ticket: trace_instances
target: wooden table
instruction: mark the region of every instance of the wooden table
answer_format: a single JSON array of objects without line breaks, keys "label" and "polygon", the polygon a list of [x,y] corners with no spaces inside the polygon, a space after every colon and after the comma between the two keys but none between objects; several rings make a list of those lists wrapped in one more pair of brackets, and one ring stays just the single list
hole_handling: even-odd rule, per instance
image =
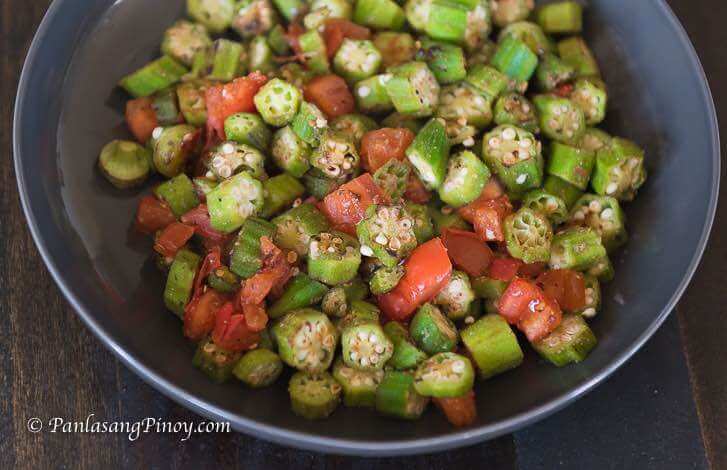
[{"label": "wooden table", "polygon": [[[430,468],[578,468],[707,468],[727,468],[727,377],[725,373],[727,316],[727,188],[722,191],[722,201],[708,250],[700,269],[677,311],[641,352],[596,391],[553,417],[522,431],[481,445],[429,456],[369,460],[324,455],[285,448],[235,433],[198,435],[183,443],[176,434],[148,434],[131,443],[124,434],[89,434],[31,433],[26,429],[28,418],[61,416],[81,420],[92,414],[101,419],[135,421],[148,417],[174,421],[199,421],[198,417],[151,389],[116,360],[88,331],[60,295],[45,268],[30,237],[20,208],[11,160],[11,120],[16,86],[25,54],[49,0],[1,0],[0,5],[0,147],[6,163],[0,167],[0,401],[0,468],[104,468],[114,466],[153,468],[206,467],[217,466],[251,470],[266,468]],[[717,0],[669,0],[688,31],[705,66],[723,123],[727,122],[727,88],[721,86],[727,78],[724,46],[727,42],[727,3]],[[723,125],[722,135],[727,137],[727,124]]]}]

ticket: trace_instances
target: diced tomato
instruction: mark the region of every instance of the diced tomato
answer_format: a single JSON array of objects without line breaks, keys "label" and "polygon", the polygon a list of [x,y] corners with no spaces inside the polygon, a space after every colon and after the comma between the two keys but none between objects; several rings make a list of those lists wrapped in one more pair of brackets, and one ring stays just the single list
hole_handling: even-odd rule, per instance
[{"label": "diced tomato", "polygon": [[450,258],[455,266],[471,276],[478,277],[486,274],[492,258],[492,252],[485,242],[484,242],[474,233],[450,228],[445,230],[442,234],[442,241],[446,247]]},{"label": "diced tomato", "polygon": [[494,257],[489,267],[489,276],[494,279],[509,282],[517,275],[519,270],[523,263],[519,260],[509,257]]},{"label": "diced tomato", "polygon": [[563,310],[570,311],[577,311],[585,308],[586,304],[585,282],[583,274],[574,270],[563,269],[559,270],[550,270],[539,275],[536,281],[537,285],[541,287],[546,294],[555,299]]},{"label": "diced tomato", "polygon": [[220,347],[232,351],[240,351],[250,349],[258,343],[260,338],[259,333],[251,330],[246,321],[243,313],[236,313],[234,306],[231,302],[227,302],[218,310],[212,335],[213,342]]},{"label": "diced tomato", "polygon": [[180,249],[191,239],[195,232],[195,227],[178,222],[173,222],[163,229],[156,238],[153,249],[163,256],[169,258],[174,257],[179,249]]},{"label": "diced tomato", "polygon": [[524,316],[517,325],[520,330],[525,334],[529,341],[533,342],[542,339],[548,335],[559,326],[562,320],[562,313],[561,309],[556,301],[546,294],[542,294],[542,296]]},{"label": "diced tomato", "polygon": [[374,173],[387,162],[392,159],[403,160],[406,158],[405,151],[411,144],[415,136],[413,132],[405,128],[384,128],[368,132],[362,137],[361,142],[360,151],[362,167],[369,172]]},{"label": "diced tomato", "polygon": [[574,87],[572,83],[567,83],[558,87],[554,90],[554,94],[555,94],[561,97],[569,97],[573,91]]},{"label": "diced tomato", "polygon": [[203,260],[195,278],[194,285],[194,289],[192,298],[194,299],[202,295],[205,281],[209,274],[211,273],[222,265],[221,258],[221,251],[219,247],[216,247],[208,251],[208,252]]},{"label": "diced tomato", "polygon": [[473,424],[477,418],[477,412],[475,400],[475,392],[471,390],[461,397],[447,398],[433,398],[435,404],[445,415],[448,421],[453,425],[457,427],[463,427]]},{"label": "diced tomato", "polygon": [[155,128],[159,126],[156,112],[153,107],[151,98],[146,97],[128,101],[126,102],[125,115],[127,125],[134,136],[140,143],[145,144],[150,139]]},{"label": "diced tomato", "polygon": [[145,196],[140,200],[137,212],[135,225],[137,230],[146,234],[152,234],[161,229],[176,221],[176,218],[167,204],[153,196]]},{"label": "diced tomato", "polygon": [[417,204],[426,204],[431,198],[431,192],[427,190],[422,182],[417,175],[412,173],[410,175],[404,195],[406,199]]},{"label": "diced tomato", "polygon": [[292,267],[288,262],[286,254],[281,250],[267,237],[261,237],[261,251],[263,258],[261,270],[246,281],[240,291],[238,301],[241,306],[248,305],[260,305],[274,287],[285,285],[292,276]]},{"label": "diced tomato", "polygon": [[268,317],[264,308],[260,305],[245,304],[242,307],[243,312],[247,326],[251,331],[258,332],[264,330],[268,322]]},{"label": "diced tomato", "polygon": [[323,37],[325,42],[327,54],[330,60],[335,55],[345,38],[360,40],[365,40],[370,38],[371,33],[369,29],[345,19],[337,18],[329,18],[324,23]]},{"label": "diced tomato", "polygon": [[304,95],[306,100],[315,104],[331,119],[354,112],[355,108],[354,98],[349,89],[344,79],[339,76],[332,74],[315,77],[304,86]]},{"label": "diced tomato", "polygon": [[509,285],[498,301],[498,312],[511,324],[517,324],[525,314],[530,303],[538,300],[542,295],[542,291],[532,282],[519,278],[515,278]]},{"label": "diced tomato", "polygon": [[504,241],[504,220],[512,211],[512,205],[506,195],[502,195],[494,199],[487,199],[482,196],[471,203],[459,209],[458,213],[466,220],[474,226],[476,232],[482,240],[489,241]]},{"label": "diced tomato", "polygon": [[378,304],[381,309],[391,320],[406,321],[418,307],[435,297],[446,285],[451,277],[452,267],[446,248],[439,238],[435,238],[416,248],[404,264],[405,274],[395,288],[386,294],[378,296]]},{"label": "diced tomato", "polygon": [[205,293],[191,301],[185,308],[184,323],[184,332],[185,336],[193,340],[200,340],[210,333],[214,328],[217,313],[222,306],[226,301],[226,297],[213,289],[209,289]]},{"label": "diced tomato", "polygon": [[233,114],[241,112],[254,112],[256,108],[253,99],[257,92],[267,81],[267,77],[259,72],[253,72],[244,77],[238,78],[229,83],[210,87],[206,90],[205,95],[208,118],[207,123],[208,140],[213,133],[221,139],[225,140],[224,122],[226,118]]},{"label": "diced tomato", "polygon": [[286,33],[286,37],[289,44],[297,56],[301,57],[301,61],[303,53],[299,43],[299,37],[306,32],[305,28],[296,22],[291,22]]},{"label": "diced tomato", "polygon": [[366,209],[372,204],[381,204],[389,202],[388,198],[375,183],[373,179],[369,173],[365,173],[343,185],[326,196],[318,207],[327,217],[335,229],[355,235],[355,227],[365,216]]},{"label": "diced tomato", "polygon": [[518,275],[527,278],[534,279],[547,270],[548,264],[544,262],[536,262],[528,264],[523,263],[519,268]]},{"label": "diced tomato", "polygon": [[511,283],[498,301],[498,312],[511,324],[515,324],[520,330],[524,332],[530,341],[535,341],[546,336],[558,326],[562,318],[562,313],[556,301],[546,294],[534,283],[517,277]]},{"label": "diced tomato", "polygon": [[181,222],[194,226],[196,234],[202,238],[205,246],[208,250],[214,247],[224,247],[230,240],[232,235],[222,233],[212,228],[208,208],[204,203],[181,216]]}]

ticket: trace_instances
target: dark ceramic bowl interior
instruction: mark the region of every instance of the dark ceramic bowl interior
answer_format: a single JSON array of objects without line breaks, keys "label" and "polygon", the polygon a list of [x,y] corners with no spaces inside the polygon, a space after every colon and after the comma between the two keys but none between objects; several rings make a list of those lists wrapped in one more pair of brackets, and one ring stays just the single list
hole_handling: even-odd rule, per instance
[{"label": "dark ceramic bowl interior", "polygon": [[427,452],[469,444],[498,436],[548,415],[590,390],[633,355],[670,313],[694,271],[707,239],[715,209],[719,169],[718,138],[713,105],[700,64],[681,26],[662,0],[591,0],[585,33],[601,64],[611,99],[607,128],[611,133],[628,137],[645,146],[650,177],[636,202],[627,206],[631,239],[626,249],[615,257],[617,279],[605,289],[603,312],[591,323],[601,343],[583,364],[559,369],[544,363],[530,351],[521,368],[477,386],[479,422],[465,430],[454,429],[433,409],[417,422],[391,421],[366,410],[340,408],[329,420],[312,423],[296,417],[289,410],[285,379],[269,390],[251,391],[237,384],[214,385],[190,364],[194,347],[182,337],[179,320],[164,309],[161,299],[163,279],[149,260],[150,241],[129,231],[138,198],[150,188],[131,192],[112,189],[94,167],[100,148],[110,139],[127,137],[122,110],[126,96],[114,86],[121,77],[155,56],[164,29],[183,14],[183,0],[56,0],[45,17],[30,51],[20,85],[15,116],[15,162],[23,204],[36,244],[59,286],[91,330],[134,371],[164,394],[207,417],[230,421],[235,429],[262,438],[294,446],[338,453],[381,455]]}]

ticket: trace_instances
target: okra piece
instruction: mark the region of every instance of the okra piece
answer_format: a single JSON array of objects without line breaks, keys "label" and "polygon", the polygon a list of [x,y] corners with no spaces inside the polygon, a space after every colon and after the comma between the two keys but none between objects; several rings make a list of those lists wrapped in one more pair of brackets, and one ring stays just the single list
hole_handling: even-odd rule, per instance
[{"label": "okra piece", "polygon": [[272,138],[272,134],[261,118],[257,114],[251,113],[237,113],[228,117],[225,121],[224,125],[225,133],[228,139],[238,143],[252,146],[261,151],[265,151],[269,148]]},{"label": "okra piece", "polygon": [[555,365],[560,367],[573,363],[578,363],[584,360],[597,343],[596,337],[583,318],[579,315],[565,315],[560,324],[554,331],[544,338],[536,342],[532,343],[533,347],[541,356]]},{"label": "okra piece", "polygon": [[288,22],[292,21],[302,12],[306,9],[306,2],[302,0],[272,0],[274,5],[280,13]]},{"label": "okra piece", "polygon": [[512,23],[524,20],[530,15],[534,8],[534,0],[492,0],[492,7],[493,21],[497,26],[502,28]]},{"label": "okra piece", "polygon": [[404,26],[406,19],[403,9],[397,3],[392,0],[357,0],[353,14],[353,21],[360,24],[379,30],[399,30]]},{"label": "okra piece", "polygon": [[314,104],[303,101],[301,104],[298,112],[291,122],[290,127],[300,139],[311,146],[315,147],[319,144],[321,136],[329,124],[323,112]]},{"label": "okra piece", "polygon": [[290,62],[285,64],[284,64],[272,72],[271,76],[279,78],[293,85],[301,91],[307,82],[308,83],[315,75],[313,72],[306,69],[300,64],[296,62]]},{"label": "okra piece", "polygon": [[574,147],[558,142],[552,142],[550,149],[550,157],[548,161],[547,172],[551,175],[556,176],[582,190],[587,189],[596,160],[596,156],[594,152],[576,147]]},{"label": "okra piece", "polygon": [[510,81],[508,77],[496,69],[488,65],[483,65],[479,64],[470,68],[466,77],[466,82],[470,85],[484,98],[491,104],[496,100],[501,93],[508,89]]},{"label": "okra piece", "polygon": [[282,248],[295,251],[300,256],[307,255],[310,241],[312,237],[329,229],[329,224],[326,218],[313,204],[305,203],[291,209],[271,221],[276,225],[275,243]]},{"label": "okra piece", "polygon": [[345,181],[345,179],[337,178],[331,178],[317,168],[312,168],[304,174],[303,179],[304,186],[305,186],[308,193],[316,199],[321,200],[327,195],[342,185]]},{"label": "okra piece", "polygon": [[293,412],[302,417],[311,420],[324,419],[331,415],[340,402],[342,387],[328,372],[311,373],[307,372],[298,372],[292,376],[288,387]]},{"label": "okra piece", "polygon": [[213,44],[202,50],[198,51],[195,56],[192,68],[192,75],[199,78],[207,78],[212,80],[225,81],[230,81],[241,73],[241,58],[244,52],[243,45],[237,42],[224,39],[217,39]]},{"label": "okra piece", "polygon": [[273,238],[276,228],[273,224],[265,220],[254,217],[248,217],[241,225],[237,238],[232,248],[230,256],[230,270],[244,279],[251,277],[261,269],[262,265],[262,259],[260,238],[264,237]]},{"label": "okra piece", "polygon": [[287,38],[287,33],[285,27],[280,24],[275,24],[269,31],[267,37],[268,43],[275,54],[281,56],[289,55],[291,51],[290,45]]},{"label": "okra piece", "polygon": [[492,130],[483,137],[483,159],[511,193],[521,194],[527,191],[541,186],[543,175],[543,160],[541,152],[541,144],[530,132],[512,125],[501,125]]},{"label": "okra piece", "polygon": [[208,170],[219,180],[224,180],[242,171],[247,171],[253,178],[262,179],[268,178],[264,167],[265,157],[257,148],[232,141],[226,141],[211,150],[207,164]]},{"label": "okra piece", "polygon": [[182,249],[177,252],[169,271],[163,296],[166,307],[181,318],[184,314],[184,308],[190,299],[196,274],[201,260],[198,255],[186,249]]},{"label": "okra piece", "polygon": [[308,273],[310,277],[332,286],[343,284],[351,280],[355,277],[361,261],[361,255],[359,245],[357,240],[345,234],[336,232],[323,232],[312,237],[309,245],[308,260]]},{"label": "okra piece", "polygon": [[498,300],[502,295],[508,286],[508,282],[496,279],[486,276],[482,276],[474,279],[471,281],[473,291],[478,298],[489,300]]},{"label": "okra piece", "polygon": [[207,284],[212,288],[218,291],[218,292],[231,294],[237,292],[240,287],[240,278],[235,274],[226,266],[222,265],[211,272],[207,277]]},{"label": "okra piece", "polygon": [[154,192],[157,197],[167,203],[176,217],[179,217],[199,205],[199,199],[195,191],[193,183],[186,174],[183,173],[175,177],[162,183],[155,188]]},{"label": "okra piece", "polygon": [[398,370],[406,370],[415,368],[422,362],[427,359],[427,355],[414,345],[406,328],[401,323],[394,321],[389,321],[383,328],[385,333],[394,346],[394,352],[386,365]]},{"label": "okra piece", "polygon": [[502,316],[495,314],[489,314],[482,317],[471,325],[461,331],[462,341],[477,367],[481,379],[487,379],[517,367],[522,363],[524,355],[516,337],[510,326]]},{"label": "okra piece", "polygon": [[491,13],[490,4],[488,0],[479,0],[471,10],[467,14],[466,27],[464,37],[464,47],[469,52],[480,51],[489,40],[488,38],[492,28]]},{"label": "okra piece", "polygon": [[339,116],[330,122],[330,127],[334,130],[350,136],[353,140],[356,147],[359,147],[362,138],[367,132],[378,129],[378,124],[371,118],[362,114],[354,113]]},{"label": "okra piece", "polygon": [[410,146],[406,149],[406,155],[409,161],[415,168],[419,177],[428,189],[438,189],[443,183],[446,177],[450,146],[447,137],[445,126],[441,119],[431,119],[419,132]]},{"label": "okra piece", "polygon": [[417,244],[413,228],[413,220],[404,207],[399,205],[377,205],[373,204],[367,209],[365,219],[358,224],[356,230],[361,247],[361,253],[369,257],[377,257],[385,267],[393,267],[410,254]]},{"label": "okra piece", "polygon": [[259,332],[259,337],[260,337],[259,341],[258,348],[267,349],[267,350],[275,352],[277,348],[276,344],[275,344],[269,329],[270,328],[266,328]]},{"label": "okra piece", "polygon": [[325,314],[313,309],[300,309],[288,313],[277,323],[273,327],[273,335],[276,340],[280,357],[285,363],[294,368],[311,373],[319,373],[328,369],[332,363],[338,340],[338,331]]},{"label": "okra piece", "polygon": [[407,0],[404,7],[406,18],[413,29],[423,32],[427,25],[431,11],[433,0]]},{"label": "okra piece", "polygon": [[265,122],[270,125],[278,127],[282,127],[291,122],[298,111],[299,106],[302,100],[302,95],[299,89],[292,85],[279,79],[275,78],[264,85],[254,97],[254,103],[258,111]]},{"label": "okra piece", "polygon": [[421,41],[421,46],[416,53],[416,59],[422,61],[426,62],[428,66],[440,84],[450,84],[464,79],[466,75],[464,51],[460,47],[450,44],[425,39]]},{"label": "okra piece", "polygon": [[499,315],[498,300],[490,299],[486,299],[484,302],[484,310],[486,315]]},{"label": "okra piece", "polygon": [[472,68],[477,66],[481,66],[489,64],[497,48],[497,44],[487,38],[482,45],[473,50],[469,49],[468,48],[467,63],[468,68]]},{"label": "okra piece", "polygon": [[491,174],[487,166],[472,152],[465,150],[451,157],[449,161],[447,175],[442,185],[439,189],[439,195],[442,201],[453,207],[461,207],[477,199],[490,178]]},{"label": "okra piece", "polygon": [[498,98],[495,104],[493,117],[496,125],[505,125],[507,124],[516,126],[535,134],[539,133],[540,131],[538,118],[536,114],[534,105],[524,96],[516,93],[506,93]]},{"label": "okra piece", "polygon": [[376,184],[392,201],[397,201],[403,197],[408,184],[411,168],[408,162],[400,161],[396,159],[390,160],[375,172],[373,177]]},{"label": "okra piece", "polygon": [[114,140],[105,146],[101,151],[98,162],[99,168],[108,181],[112,183],[115,187],[122,189],[129,188],[141,185],[148,177],[151,171],[150,163],[151,159],[151,152],[146,148],[134,142],[130,141]]},{"label": "okra piece", "polygon": [[626,242],[628,237],[625,228],[625,216],[618,201],[614,197],[586,194],[577,201],[572,210],[570,218],[570,222],[576,225],[589,227],[595,231],[601,238],[604,247],[610,252],[621,246]]},{"label": "okra piece", "polygon": [[358,40],[345,38],[336,54],[333,61],[333,67],[336,73],[341,76],[350,83],[354,83],[372,76],[376,73],[380,66],[382,61],[382,55],[370,40]]},{"label": "okra piece", "polygon": [[535,73],[536,84],[540,90],[548,92],[552,91],[573,79],[575,72],[574,68],[562,60],[556,55],[552,53],[545,53],[541,58]]},{"label": "okra piece", "polygon": [[428,208],[430,217],[433,222],[434,232],[435,236],[440,236],[444,230],[450,228],[468,231],[472,231],[472,226],[467,223],[456,211],[449,207],[438,208],[430,205]]},{"label": "okra piece", "polygon": [[301,51],[305,58],[306,67],[312,72],[316,74],[324,74],[330,72],[330,66],[327,55],[326,46],[323,38],[317,29],[312,29],[299,36],[298,41]]},{"label": "okra piece", "polygon": [[341,332],[351,327],[366,324],[375,324],[379,323],[380,312],[378,308],[372,304],[361,300],[355,300],[350,303],[350,307],[347,313],[336,322],[337,329]]},{"label": "okra piece", "polygon": [[465,273],[457,270],[453,271],[449,282],[437,295],[433,301],[436,305],[440,307],[449,319],[454,320],[464,319],[469,313],[471,304],[475,299],[475,294],[472,288],[469,276]]},{"label": "okra piece", "polygon": [[204,195],[206,199],[206,196],[220,183],[215,179],[204,177],[198,177],[193,179],[193,184],[196,191],[198,195]]},{"label": "okra piece", "polygon": [[586,303],[585,307],[576,313],[587,319],[595,317],[600,309],[601,301],[601,294],[600,283],[596,277],[589,275],[585,275],[586,297]]},{"label": "okra piece", "polygon": [[522,41],[513,36],[507,36],[499,44],[495,54],[492,59],[492,65],[501,72],[511,78],[520,82],[526,82],[531,78],[538,65],[538,56]]},{"label": "okra piece", "polygon": [[186,122],[191,125],[198,127],[202,127],[207,121],[207,113],[205,96],[205,92],[210,83],[201,79],[200,81],[191,81],[180,84],[177,88],[177,96],[179,104],[179,108]]},{"label": "okra piece", "polygon": [[386,89],[386,82],[391,79],[392,74],[379,74],[357,82],[353,87],[353,93],[356,99],[357,107],[362,111],[368,113],[377,113],[390,111],[394,109],[394,105]]},{"label": "okra piece", "polygon": [[242,0],[236,3],[235,8],[236,12],[231,22],[231,28],[243,38],[250,38],[259,37],[272,29],[277,22],[277,16],[273,7],[269,0]]},{"label": "okra piece", "polygon": [[414,56],[416,52],[415,40],[410,34],[390,31],[385,31],[375,34],[372,40],[376,49],[382,54],[382,68],[386,69],[414,60]]},{"label": "okra piece", "polygon": [[599,260],[599,261],[586,271],[586,275],[595,277],[598,281],[603,282],[609,282],[613,279],[615,275],[615,271],[611,262],[608,256],[605,256]]},{"label": "okra piece", "polygon": [[384,376],[384,372],[380,370],[364,371],[347,366],[342,360],[337,360],[334,365],[333,370],[333,376],[341,386],[343,391],[343,402],[346,407],[363,407],[374,408],[376,399],[376,391]]},{"label": "okra piece", "polygon": [[248,44],[247,65],[247,69],[251,71],[258,71],[265,74],[270,73],[278,66],[274,61],[272,49],[268,43],[267,39],[263,36],[255,36]]},{"label": "okra piece", "polygon": [[348,309],[348,305],[346,297],[346,293],[343,287],[339,286],[332,288],[326,293],[321,302],[321,310],[329,316],[342,317],[346,315]]},{"label": "okra piece", "polygon": [[567,205],[561,198],[542,189],[537,189],[531,191],[525,195],[522,201],[522,206],[541,213],[546,216],[553,226],[557,226],[563,223],[568,219],[569,214]]},{"label": "okra piece", "polygon": [[440,88],[433,73],[424,62],[414,61],[389,69],[392,76],[385,85],[388,94],[397,112],[418,117],[430,116],[438,105]]},{"label": "okra piece", "polygon": [[574,1],[560,1],[540,6],[536,12],[535,16],[538,23],[547,34],[576,34],[581,32],[583,27],[582,14],[582,6],[578,3]]},{"label": "okra piece", "polygon": [[518,212],[507,217],[504,229],[508,252],[514,257],[522,260],[528,264],[536,262],[549,262],[553,235],[552,226],[545,216],[526,207],[522,207]]},{"label": "okra piece", "polygon": [[549,193],[562,199],[566,204],[569,210],[578,200],[583,195],[583,191],[569,183],[555,176],[547,176],[544,183],[543,189]]},{"label": "okra piece", "polygon": [[248,217],[258,214],[263,207],[264,199],[262,183],[247,172],[243,171],[222,182],[207,195],[207,203],[212,228],[225,233],[230,233],[238,229]]},{"label": "okra piece", "polygon": [[328,291],[327,287],[321,283],[312,279],[304,273],[300,273],[293,278],[286,287],[282,295],[266,310],[269,317],[274,319],[279,318],[288,312],[312,306],[321,301]]},{"label": "okra piece", "polygon": [[260,212],[260,217],[267,218],[276,215],[290,206],[305,193],[305,188],[296,178],[286,173],[284,173],[267,179],[263,182],[264,198],[264,202],[263,207]]},{"label": "okra piece", "polygon": [[361,301],[369,297],[369,288],[368,284],[359,277],[355,277],[354,279],[340,286],[344,290],[347,302],[352,303],[356,301]]},{"label": "okra piece", "polygon": [[429,302],[418,309],[410,324],[410,335],[421,350],[430,355],[436,354],[442,352],[449,352],[454,350],[458,341],[458,333],[456,328],[452,321],[446,317],[438,307]]},{"label": "okra piece", "polygon": [[192,147],[197,129],[189,125],[180,124],[175,126],[164,128],[158,128],[154,130],[153,152],[153,157],[154,165],[157,171],[164,176],[170,178],[178,175],[182,173],[188,161],[198,149]]},{"label": "okra piece", "polygon": [[443,352],[434,355],[419,365],[414,376],[414,388],[420,395],[440,398],[461,396],[473,388],[475,375],[471,362],[467,357],[452,352]]},{"label": "okra piece", "polygon": [[533,100],[539,116],[541,130],[544,135],[554,140],[568,144],[574,144],[579,141],[586,129],[585,116],[582,110],[570,100],[553,95],[538,95]]},{"label": "okra piece", "polygon": [[310,5],[310,11],[303,19],[303,24],[306,29],[318,29],[323,26],[326,20],[330,18],[341,18],[350,19],[352,15],[352,6],[348,0],[313,0]]},{"label": "okra piece", "polygon": [[165,31],[161,47],[162,53],[173,58],[179,62],[187,66],[191,66],[196,52],[209,46],[212,42],[204,26],[184,20],[180,20]]},{"label": "okra piece", "polygon": [[446,132],[451,144],[457,144],[461,143],[467,147],[472,147],[474,143],[474,138],[480,129],[484,128],[492,122],[492,112],[490,102],[474,90],[469,84],[463,82],[442,88],[440,95],[440,105],[436,111],[436,116],[445,120]]},{"label": "okra piece", "polygon": [[375,271],[369,282],[372,295],[382,295],[394,289],[404,275],[405,273],[403,266],[396,266],[394,267],[382,267]]},{"label": "okra piece", "polygon": [[383,369],[384,365],[393,354],[393,344],[388,338],[379,324],[374,322],[366,324],[366,323],[350,326],[343,330],[341,339],[343,360],[346,365],[358,370],[368,371],[379,370]]},{"label": "okra piece", "polygon": [[282,170],[287,172],[296,177],[302,177],[309,170],[310,166],[309,158],[311,151],[310,146],[303,141],[293,130],[289,125],[276,131],[272,138],[271,147],[271,155],[276,165]]},{"label": "okra piece", "polygon": [[216,345],[210,337],[200,342],[193,357],[193,365],[199,369],[212,380],[217,383],[223,383],[229,380],[232,376],[233,368],[240,358],[241,353],[226,350]]},{"label": "okra piece", "polygon": [[235,365],[232,372],[235,377],[250,387],[255,388],[260,388],[272,385],[279,377],[282,372],[284,367],[280,358],[276,353],[266,349],[261,348],[246,352]]},{"label": "okra piece", "polygon": [[579,227],[574,227],[561,232],[554,236],[550,261],[550,267],[554,269],[572,269],[582,271],[590,268],[607,256],[606,250],[602,244],[600,236],[593,230],[589,228]]},{"label": "okra piece", "polygon": [[629,201],[633,200],[638,190],[646,180],[646,171],[644,167],[644,151],[633,142],[622,138],[613,138],[608,146],[598,151],[591,184],[596,194],[609,196],[622,201]]},{"label": "okra piece", "polygon": [[428,10],[430,10],[424,30],[428,36],[436,40],[440,40],[460,44],[464,42],[467,26],[468,8],[448,0],[432,0]]},{"label": "okra piece", "polygon": [[592,126],[600,123],[605,119],[607,107],[607,94],[604,82],[597,78],[590,77],[586,78],[580,78],[575,82],[573,91],[570,95],[570,99],[581,108],[584,113],[587,124]]},{"label": "okra piece", "polygon": [[579,147],[589,151],[597,152],[610,144],[612,138],[609,134],[599,129],[590,127],[587,128],[578,144]]},{"label": "okra piece", "polygon": [[418,419],[424,411],[429,402],[429,398],[421,395],[417,392],[414,386],[414,376],[406,372],[392,371],[387,371],[376,392],[376,410],[380,413],[397,418],[408,419]]},{"label": "okra piece", "polygon": [[168,88],[178,82],[188,71],[186,67],[169,56],[165,55],[160,58],[146,65],[140,69],[122,79],[118,84],[123,88],[131,95],[136,98],[149,96],[164,89]]},{"label": "okra piece", "polygon": [[233,19],[235,12],[235,0],[187,0],[187,10],[190,17],[203,25],[212,33],[219,34],[224,32],[230,25]]},{"label": "okra piece", "polygon": [[501,30],[498,36],[498,41],[503,41],[507,36],[512,36],[524,42],[538,56],[555,51],[555,45],[539,25],[528,21],[521,21],[510,24]]},{"label": "okra piece", "polygon": [[168,126],[176,124],[180,122],[180,110],[178,104],[176,90],[173,88],[169,88],[156,93],[152,98],[152,108],[153,108],[158,122],[160,126]]},{"label": "okra piece", "polygon": [[413,230],[418,244],[421,244],[429,240],[434,237],[434,225],[427,206],[417,204],[407,201],[404,206],[412,218],[413,222]]},{"label": "okra piece", "polygon": [[423,121],[414,116],[394,112],[384,118],[381,122],[381,126],[392,128],[406,128],[417,134],[424,126]]},{"label": "okra piece", "polygon": [[330,178],[345,178],[355,173],[360,165],[360,159],[355,145],[352,138],[344,133],[328,129],[321,137],[319,147],[310,155],[310,162],[313,167],[319,170],[326,176]]},{"label": "okra piece", "polygon": [[575,69],[577,77],[600,76],[600,72],[598,64],[590,49],[583,38],[579,36],[569,37],[558,42],[557,46],[558,54],[560,58]]}]

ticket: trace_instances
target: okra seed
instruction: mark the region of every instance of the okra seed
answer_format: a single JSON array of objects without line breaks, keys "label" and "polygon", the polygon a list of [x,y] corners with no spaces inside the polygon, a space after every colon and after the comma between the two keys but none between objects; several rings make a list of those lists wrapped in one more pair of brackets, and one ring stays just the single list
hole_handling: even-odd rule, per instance
[{"label": "okra seed", "polygon": [[588,207],[591,212],[600,212],[602,208],[600,202],[596,200],[592,201],[591,201]]},{"label": "okra seed", "polygon": [[[380,359],[379,356],[375,355],[372,355],[370,359],[371,364],[374,365],[378,363]],[[363,363],[363,358],[362,360],[362,365]]]},{"label": "okra seed", "polygon": [[465,371],[465,366],[464,362],[460,361],[455,361],[452,365],[451,367],[453,372],[460,374]]},{"label": "okra seed", "polygon": [[607,194],[613,194],[617,191],[618,187],[618,186],[616,183],[612,182],[613,183],[609,183],[606,189]]},{"label": "okra seed", "polygon": [[365,98],[370,95],[371,91],[371,89],[370,88],[366,86],[363,86],[359,88],[358,93],[361,98]]},{"label": "okra seed", "polygon": [[365,367],[369,365],[369,359],[365,357],[362,357],[360,360],[360,362],[361,366]]},{"label": "okra seed", "polygon": [[614,214],[614,213],[613,209],[609,208],[605,208],[601,214],[601,218],[608,220],[612,218]]},{"label": "okra seed", "polygon": [[381,344],[377,344],[374,349],[376,353],[381,354],[383,354],[385,350],[385,347],[382,345]]},{"label": "okra seed", "polygon": [[155,139],[159,139],[164,129],[161,127],[157,127],[153,130],[152,135],[152,137]]},{"label": "okra seed", "polygon": [[372,248],[366,245],[361,245],[360,250],[361,254],[365,256],[370,257],[374,255]]},{"label": "okra seed", "polygon": [[498,138],[494,137],[492,137],[489,141],[488,143],[490,147],[495,148],[499,146],[500,142]]},{"label": "okra seed", "polygon": [[376,243],[383,245],[385,245],[388,243],[388,239],[387,238],[383,233],[379,233],[376,237],[375,239]]},{"label": "okra seed", "polygon": [[527,179],[527,175],[525,174],[521,174],[516,178],[516,182],[519,184],[523,184],[525,183]]},{"label": "okra seed", "polygon": [[225,154],[230,154],[234,153],[235,149],[233,145],[229,143],[225,143],[222,148],[222,152]]},{"label": "okra seed", "polygon": [[502,137],[506,140],[514,140],[516,136],[516,132],[514,129],[510,128],[506,128],[502,133]]},{"label": "okra seed", "polygon": [[464,323],[468,325],[473,324],[475,320],[473,316],[468,316],[464,319]]},{"label": "okra seed", "polygon": [[595,316],[596,312],[595,308],[589,307],[582,312],[582,315],[588,318],[591,318]]},{"label": "okra seed", "polygon": [[462,144],[466,147],[470,147],[474,146],[475,142],[473,138],[471,137],[469,137],[463,141]]}]

